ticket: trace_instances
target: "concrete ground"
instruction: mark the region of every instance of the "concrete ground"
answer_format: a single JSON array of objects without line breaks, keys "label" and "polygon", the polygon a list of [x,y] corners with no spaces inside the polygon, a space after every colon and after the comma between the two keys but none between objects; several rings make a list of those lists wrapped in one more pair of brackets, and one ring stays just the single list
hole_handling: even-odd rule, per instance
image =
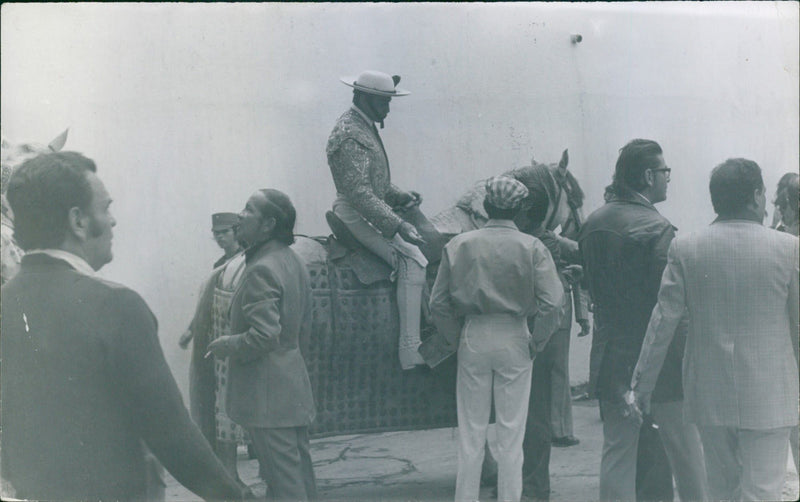
[{"label": "concrete ground", "polygon": [[[457,461],[457,431],[453,428],[332,437],[312,441],[312,450],[320,501],[437,501],[453,500]],[[599,464],[602,441],[602,431],[596,401],[575,401],[573,408],[574,435],[581,440],[579,445],[567,448],[553,448],[550,469],[553,501],[588,501],[597,500]],[[259,495],[263,495],[265,486],[258,478],[258,461],[248,459],[244,449],[240,449],[238,466],[241,478]],[[168,477],[166,496],[167,501],[185,501],[198,500],[193,494]],[[798,500],[798,477],[793,462],[789,458],[787,479],[784,491],[784,500]],[[482,499],[490,500],[488,489],[482,491]]]}]

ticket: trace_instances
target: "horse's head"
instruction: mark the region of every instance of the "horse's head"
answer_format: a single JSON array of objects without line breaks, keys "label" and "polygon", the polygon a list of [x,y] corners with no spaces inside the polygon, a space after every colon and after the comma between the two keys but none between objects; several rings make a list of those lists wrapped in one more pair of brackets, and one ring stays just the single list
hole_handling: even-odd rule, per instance
[{"label": "horse's head", "polygon": [[5,194],[8,182],[14,170],[26,160],[42,153],[60,151],[66,143],[68,132],[68,128],[51,141],[48,145],[44,145],[36,143],[13,143],[3,136],[0,145],[0,170],[3,172],[0,180],[0,193],[2,193],[2,209],[4,214],[7,214],[9,210],[5,198]]},{"label": "horse's head", "polygon": [[[512,176],[522,182],[529,190],[529,195],[523,203],[523,209],[517,219],[517,223],[523,231],[532,232],[541,220],[549,230],[554,230],[560,226],[565,233],[574,233],[579,227],[582,221],[582,207],[584,194],[577,181],[568,170],[569,155],[565,148],[558,163],[546,164],[540,163],[532,159],[531,165],[513,170],[505,174]],[[547,205],[545,209],[545,199]]]},{"label": "horse's head", "polygon": [[[516,178],[529,189],[529,195],[523,202],[523,208],[516,221],[521,230],[530,233],[543,221],[547,223],[549,229],[555,229],[560,225],[565,234],[570,235],[578,228],[582,219],[581,209],[584,195],[577,181],[568,170],[568,151],[564,150],[559,162],[551,164],[541,164],[532,159],[531,165],[509,171],[503,174]],[[443,234],[452,235],[481,227],[489,219],[482,205],[485,195],[484,181],[479,181],[466,193],[459,198],[455,207],[447,209],[436,215],[432,220],[437,229]]]}]

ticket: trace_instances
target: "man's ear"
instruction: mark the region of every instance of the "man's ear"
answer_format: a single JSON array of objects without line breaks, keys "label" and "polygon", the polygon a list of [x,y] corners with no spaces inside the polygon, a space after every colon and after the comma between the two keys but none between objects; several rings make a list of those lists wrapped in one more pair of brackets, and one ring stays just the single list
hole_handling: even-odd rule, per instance
[{"label": "man's ear", "polygon": [[655,178],[654,172],[650,169],[646,169],[643,174],[644,178],[644,181],[648,187],[653,185],[654,183],[654,176]]},{"label": "man's ear", "polygon": [[267,217],[262,219],[261,227],[264,232],[268,234],[272,233],[277,224],[277,221],[275,217]]},{"label": "man's ear", "polygon": [[79,207],[72,207],[68,213],[68,223],[71,234],[76,238],[81,241],[87,240],[89,233],[89,219]]},{"label": "man's ear", "polygon": [[761,191],[757,188],[755,188],[752,192],[750,198],[747,202],[748,206],[752,206],[754,207],[758,205],[758,200],[761,193]]}]

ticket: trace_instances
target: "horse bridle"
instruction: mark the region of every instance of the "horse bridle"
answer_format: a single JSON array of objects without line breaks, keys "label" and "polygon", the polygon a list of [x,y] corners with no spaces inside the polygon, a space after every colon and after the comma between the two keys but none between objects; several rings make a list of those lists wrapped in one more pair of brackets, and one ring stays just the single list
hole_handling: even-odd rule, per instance
[{"label": "horse bridle", "polygon": [[550,228],[557,211],[562,196],[562,192],[566,192],[567,196],[567,203],[570,208],[570,215],[576,226],[576,231],[579,231],[582,225],[579,211],[579,207],[573,199],[573,192],[572,188],[567,181],[566,176],[555,176],[548,168],[548,172],[558,187],[559,189],[556,195],[553,206],[554,210],[550,215],[545,223],[545,228]]}]

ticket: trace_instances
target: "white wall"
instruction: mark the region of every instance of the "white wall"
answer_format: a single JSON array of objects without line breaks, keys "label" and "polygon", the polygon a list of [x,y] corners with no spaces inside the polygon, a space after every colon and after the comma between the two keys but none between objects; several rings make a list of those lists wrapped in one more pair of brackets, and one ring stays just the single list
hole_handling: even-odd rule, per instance
[{"label": "white wall", "polygon": [[[335,196],[325,157],[325,141],[337,117],[349,104],[352,92],[337,79],[369,68],[400,74],[411,96],[395,99],[383,135],[396,185],[422,191],[426,212],[432,215],[448,206],[476,180],[536,160],[553,162],[569,147],[572,168],[587,193],[587,212],[599,206],[620,146],[636,136],[658,140],[673,171],[668,201],[658,207],[684,232],[702,227],[713,218],[707,191],[708,174],[715,164],[735,155],[751,158],[761,164],[770,193],[783,172],[798,170],[798,3],[680,3],[668,4],[250,4],[2,5],[2,130],[13,140],[46,142],[70,125],[68,147],[94,158],[115,202],[115,259],[101,274],[135,288],[145,297],[160,321],[162,343],[181,383],[185,383],[188,355],[174,346],[191,315],[198,285],[220,252],[210,238],[210,212],[239,210],[255,188],[272,187],[288,192],[298,208],[298,233],[328,234],[323,215]],[[569,43],[576,32],[584,38],[580,44]]]}]

